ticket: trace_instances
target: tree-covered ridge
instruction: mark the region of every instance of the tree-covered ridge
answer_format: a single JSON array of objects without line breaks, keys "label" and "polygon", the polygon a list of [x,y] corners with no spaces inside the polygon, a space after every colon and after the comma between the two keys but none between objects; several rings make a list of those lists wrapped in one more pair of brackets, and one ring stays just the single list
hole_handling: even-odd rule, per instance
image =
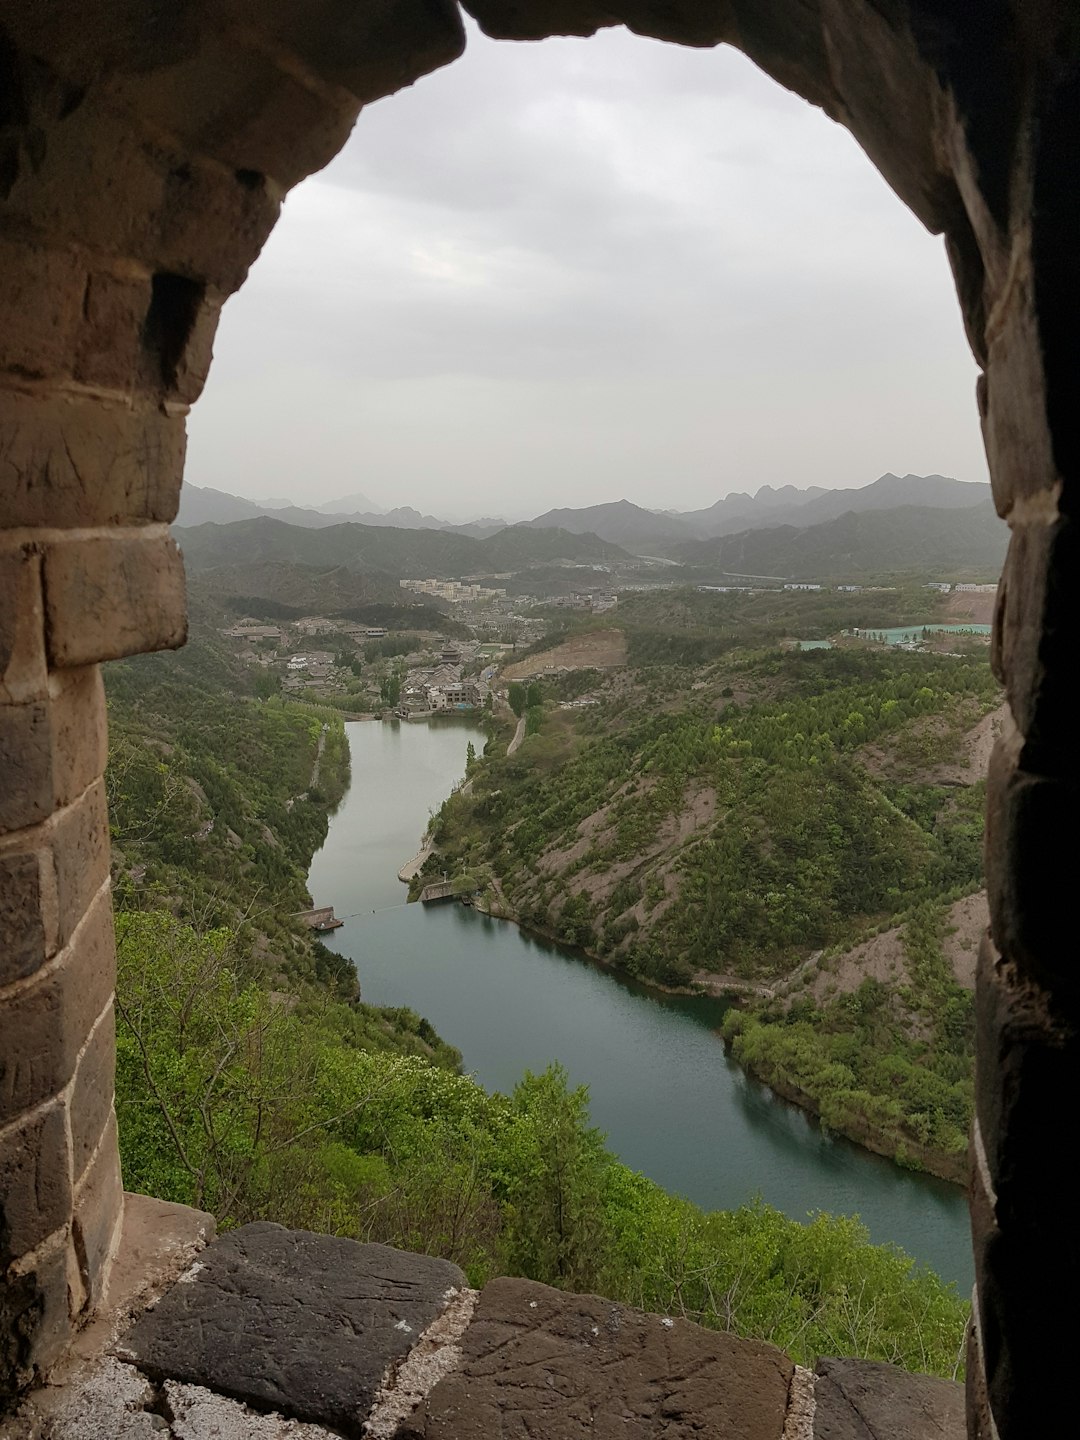
[{"label": "tree-covered ridge", "polygon": [[589,1123],[586,1093],[571,1089],[559,1068],[524,1077],[509,1096],[488,1094],[470,1078],[416,1054],[431,1038],[415,1015],[344,1005],[310,992],[298,1000],[272,994],[248,979],[237,937],[222,931],[202,936],[166,916],[143,914],[121,918],[117,1100],[125,1183],[171,1199],[209,1206],[225,1226],[262,1218],[443,1255],[462,1265],[475,1285],[498,1273],[518,1274],[773,1341],[807,1365],[822,1353],[863,1355],[950,1376],[959,1370],[967,1307],[950,1288],[892,1248],[871,1246],[858,1221],[819,1216],[803,1226],[760,1204],[708,1214],[624,1167],[605,1150],[602,1137]]},{"label": "tree-covered ridge", "polygon": [[555,711],[548,729],[510,758],[489,755],[466,795],[457,794],[442,808],[435,834],[442,851],[473,873],[491,873],[516,914],[645,978],[684,984],[699,970],[754,976],[780,974],[813,949],[838,942],[869,920],[897,914],[919,898],[979,886],[982,792],[883,784],[860,762],[862,746],[900,736],[930,716],[941,722],[934,742],[943,750],[999,700],[985,661],[929,656],[816,651],[759,657],[748,667],[773,693],[754,704],[704,702],[682,709],[636,708],[614,698],[570,720]]},{"label": "tree-covered ridge", "polygon": [[[916,654],[854,646],[825,650],[737,649],[705,665],[653,664],[623,673],[582,672],[548,678],[540,730],[509,758],[501,730],[471,773],[469,791],[452,796],[436,819],[437,866],[458,866],[474,888],[488,882],[490,906],[654,984],[741,990],[746,1008],[728,1021],[735,1058],[779,1091],[819,1112],[826,1124],[880,1152],[954,1180],[963,1176],[971,1101],[971,996],[947,971],[940,938],[946,906],[979,890],[985,785],[971,747],[977,735],[989,744],[1000,697],[982,650],[970,643],[965,654]],[[904,972],[834,995],[830,980],[793,993],[791,986],[864,938],[892,927],[911,953]],[[641,613],[698,619],[697,599],[678,593],[640,603]]]},{"label": "tree-covered ridge", "polygon": [[[356,998],[351,968],[293,925],[286,911],[307,901],[303,877],[345,773],[335,713],[252,697],[244,676],[208,637],[175,656],[151,656],[112,667],[109,686],[113,739],[112,789],[118,900],[117,1105],[126,1186],[209,1208],[225,1226],[262,1218],[446,1255],[464,1265],[475,1284],[496,1273],[520,1274],[773,1340],[807,1363],[821,1353],[861,1354],[943,1374],[956,1373],[968,1307],[946,1286],[896,1251],[872,1246],[858,1222],[821,1216],[804,1227],[761,1205],[708,1215],[618,1164],[588,1121],[586,1096],[556,1070],[523,1079],[510,1096],[490,1095],[458,1071],[461,1057],[413,1012],[364,1006]],[[557,767],[575,747],[612,740],[612,783],[626,780],[636,726],[657,717],[614,709],[575,728],[526,690],[524,712],[541,726],[526,742],[534,765]],[[685,752],[716,764],[715,715],[694,716],[704,736],[682,744],[655,725],[641,733],[656,779]],[[759,662],[762,689],[791,687],[771,657]],[[485,761],[470,766],[488,804],[497,803]],[[925,797],[912,795],[909,808],[925,812]]]},{"label": "tree-covered ridge", "polygon": [[279,698],[259,701],[249,693],[249,676],[207,636],[198,636],[180,654],[137,657],[109,666],[106,675],[110,730],[110,761],[107,776],[116,909],[164,909],[206,930],[227,925],[258,941],[270,967],[305,978],[317,970],[348,993],[356,987],[351,968],[310,939],[292,917],[311,904],[305,879],[312,855],[326,837],[329,814],[349,783],[348,746],[339,712]]},{"label": "tree-covered ridge", "polygon": [[740,1063],[779,1092],[796,1095],[815,1110],[827,1125],[897,1160],[962,1183],[966,1176],[966,1150],[973,1109],[974,996],[970,985],[960,985],[943,952],[950,908],[942,902],[924,901],[914,906],[895,933],[903,952],[902,974],[895,984],[868,974],[853,991],[826,984],[822,996],[816,996],[810,982],[834,968],[835,955],[824,955],[765,1002],[750,999],[744,1008],[728,1012],[723,1031]]}]

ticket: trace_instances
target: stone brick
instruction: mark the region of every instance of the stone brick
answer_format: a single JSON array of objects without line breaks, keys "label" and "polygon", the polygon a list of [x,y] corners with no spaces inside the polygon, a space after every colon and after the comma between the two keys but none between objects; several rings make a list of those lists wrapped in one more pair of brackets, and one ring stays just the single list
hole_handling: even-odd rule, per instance
[{"label": "stone brick", "polygon": [[1062,1373],[1071,1362],[1073,1327],[1071,1278],[1080,1273],[1080,1244],[1074,1223],[1075,1166],[1070,1146],[1062,1143],[1062,1116],[1075,1106],[1077,1055],[1070,1038],[1055,1027],[1042,994],[1018,981],[1013,968],[996,961],[986,945],[981,955],[978,981],[976,1106],[986,1168],[973,1163],[970,1195],[980,1344],[987,1402],[997,1419],[1000,1440],[1019,1440],[1030,1433],[1029,1418],[1038,1414],[1050,1434],[1070,1428],[1072,1400],[1062,1388],[1046,1385],[1046,1375]]},{"label": "stone brick", "polygon": [[3,1020],[4,1037],[0,1052],[0,1125],[8,1123],[58,1093],[72,1076],[79,1054],[95,1020],[101,1014],[114,988],[115,960],[111,907],[106,896],[100,897],[73,943],[69,945],[54,967],[5,1000]]},{"label": "stone brick", "polygon": [[1080,970],[1069,947],[1061,942],[1072,925],[1071,888],[1074,880],[1073,847],[1067,842],[1080,812],[1080,783],[1026,772],[1017,765],[1017,736],[1003,733],[992,753],[987,794],[985,860],[992,932],[1000,949],[1026,976],[1053,990],[1058,1000],[1080,1008]]},{"label": "stone brick", "polygon": [[49,708],[47,702],[33,702],[28,704],[0,705],[0,773],[5,779],[0,788],[0,834],[32,826],[44,820],[52,811],[52,768]]},{"label": "stone brick", "polygon": [[72,1233],[85,1293],[84,1303],[73,1310],[95,1306],[102,1297],[114,1248],[119,1236],[119,1225],[123,1211],[123,1194],[115,1118],[111,1118],[94,1159],[75,1187]]},{"label": "stone brick", "polygon": [[172,521],[177,511],[186,444],[184,418],[162,414],[157,403],[132,406],[83,395],[30,396],[0,389],[0,486],[3,496],[3,522],[5,526],[68,527]]},{"label": "stone brick", "polygon": [[109,845],[107,805],[103,780],[99,781],[75,803],[57,812],[50,828],[50,838],[57,886],[58,943],[65,946],[109,874]]},{"label": "stone brick", "polygon": [[280,213],[280,189],[268,184],[260,170],[240,171],[242,178],[222,167],[195,160],[169,174],[154,246],[159,268],[199,277],[217,293],[218,300],[238,288],[265,243]]},{"label": "stone brick", "polygon": [[108,757],[107,714],[103,682],[99,668],[95,665],[54,674],[50,682],[51,709],[50,720],[54,806],[65,806],[70,804],[104,773]]},{"label": "stone brick", "polygon": [[0,794],[0,832],[19,830],[47,820],[57,807],[71,804],[103,772],[107,755],[106,715],[101,677],[95,667],[87,667],[52,677],[50,699],[23,705],[0,705],[0,765],[8,781]]},{"label": "stone brick", "polygon": [[49,545],[45,562],[45,594],[50,660],[61,669],[148,651],[177,647],[185,642],[187,632],[183,568],[178,547],[167,534],[138,532]]},{"label": "stone brick", "polygon": [[13,851],[0,855],[0,988],[31,975],[54,953],[57,946],[57,907],[55,877],[50,849],[44,847],[25,851]]},{"label": "stone brick", "polygon": [[125,1335],[122,1353],[150,1374],[205,1386],[263,1409],[274,1408],[357,1437],[386,1373],[402,1363],[421,1333],[445,1310],[449,1291],[464,1289],[465,1277],[457,1267],[444,1260],[258,1222],[235,1229],[202,1252],[198,1273],[189,1283],[177,1285]]},{"label": "stone brick", "polygon": [[825,1359],[818,1360],[814,1387],[815,1403],[813,1430],[815,1440],[917,1440],[963,1440],[965,1430],[963,1386],[955,1382],[928,1375],[912,1374],[892,1364],[858,1359]]},{"label": "stone brick", "polygon": [[53,377],[70,373],[72,349],[86,287],[85,271],[74,253],[60,248],[46,248],[39,243],[0,240],[0,272],[4,277],[5,298],[4,323],[0,330],[0,369],[33,378]]},{"label": "stone brick", "polygon": [[1074,1407],[1068,1387],[1048,1385],[1046,1376],[1065,1373],[1073,1362],[1074,1317],[1070,1286],[1065,1278],[1076,1275],[1077,1248],[1059,1224],[1049,1223],[1037,1228],[991,1227],[978,1234],[975,1252],[977,1304],[987,1398],[998,1424],[999,1440],[1026,1440],[1031,1434],[1030,1417],[1037,1414],[1046,1434],[1069,1433]]},{"label": "stone brick", "polygon": [[391,6],[384,3],[358,6],[351,0],[312,0],[302,16],[288,0],[237,0],[233,7],[237,15],[297,55],[319,76],[344,87],[364,104],[388,95],[462,54],[465,38],[458,7],[450,0],[396,0]]},{"label": "stone brick", "polygon": [[987,329],[988,351],[986,370],[986,412],[982,427],[989,463],[993,495],[999,515],[1008,516],[1016,501],[1052,490],[1059,480],[1046,423],[1046,398],[1043,355],[1035,311],[1030,260],[1021,237],[1008,279],[1012,290],[1005,319]]},{"label": "stone brick", "polygon": [[976,1324],[969,1324],[966,1348],[965,1402],[968,1440],[995,1440],[996,1430],[991,1414]]},{"label": "stone brick", "polygon": [[0,550],[0,704],[23,703],[44,698],[47,682],[44,636],[44,615],[41,585],[41,556],[32,545],[21,545],[13,549]]},{"label": "stone brick", "polygon": [[89,276],[83,307],[83,316],[76,341],[74,357],[74,377],[84,384],[128,392],[133,388],[140,348],[140,335],[150,302],[150,281],[146,274],[119,275],[96,270]]},{"label": "stone brick", "polygon": [[[92,91],[70,115],[52,124],[47,163],[39,167],[21,163],[5,201],[5,216],[13,229],[17,224],[25,233],[47,234],[57,246],[67,242],[96,254],[152,259],[156,219],[160,211],[166,172],[183,158],[158,136],[149,141],[131,117],[115,107],[99,88],[97,96]],[[65,58],[73,69],[77,52],[70,50]]]},{"label": "stone brick", "polygon": [[23,1124],[12,1126],[0,1133],[0,1274],[13,1261],[34,1250],[52,1233],[68,1222],[71,1204],[71,1163],[63,1105],[59,1101]]},{"label": "stone brick", "polygon": [[689,1322],[646,1314],[595,1296],[569,1295],[526,1280],[496,1279],[483,1290],[476,1313],[461,1342],[462,1356],[459,1366],[440,1380],[415,1412],[395,1433],[402,1440],[487,1440],[491,1436],[543,1436],[545,1440],[577,1440],[586,1436],[714,1436],[732,1440],[777,1440],[783,1428],[794,1364],[773,1346],[705,1330]]},{"label": "stone brick", "polygon": [[5,1402],[48,1372],[65,1348],[70,1333],[68,1252],[66,1246],[58,1246],[43,1254],[24,1272],[5,1277],[0,1289],[0,1410]]},{"label": "stone brick", "polygon": [[283,190],[313,171],[322,168],[341,149],[360,108],[352,95],[328,85],[309,85],[258,46],[243,45],[236,34],[207,33],[199,46],[165,71],[128,74],[121,83],[123,102],[151,124],[178,137],[188,155],[209,157],[232,170],[252,171],[272,177]]},{"label": "stone brick", "polygon": [[104,1134],[112,1116],[116,1061],[116,1037],[114,1013],[111,1006],[101,1019],[78,1063],[69,1104],[73,1174],[77,1177],[81,1175]]},{"label": "stone brick", "polygon": [[213,355],[213,344],[220,318],[220,302],[204,300],[199,309],[175,369],[170,390],[170,397],[185,404],[192,404],[199,398],[205,385]]},{"label": "stone brick", "polygon": [[991,1182],[996,1193],[996,1212],[1003,1222],[1024,1226],[1057,1225],[1073,1212],[1075,1158],[1069,1146],[1061,1145],[1062,1106],[1075,1103],[1080,1056],[1080,1035],[1033,983],[1022,981],[1015,967],[1001,960],[989,938],[984,936],[979,955],[976,989],[976,1113]]},{"label": "stone brick", "polygon": [[1000,665],[1012,714],[1024,740],[1023,766],[1046,775],[1080,775],[1080,752],[1075,744],[1071,686],[1080,658],[1080,640],[1073,620],[1080,597],[1080,530],[1072,520],[1050,516],[1021,523],[1015,521],[1006,561],[995,645],[1000,645]]}]

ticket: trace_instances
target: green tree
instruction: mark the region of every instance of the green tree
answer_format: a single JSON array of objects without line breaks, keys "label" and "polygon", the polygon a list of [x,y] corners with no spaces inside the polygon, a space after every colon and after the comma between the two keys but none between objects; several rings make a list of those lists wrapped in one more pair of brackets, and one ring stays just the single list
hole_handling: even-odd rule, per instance
[{"label": "green tree", "polygon": [[543,702],[543,697],[542,688],[538,682],[534,681],[528,685],[526,696],[526,708],[540,707]]},{"label": "green tree", "polygon": [[515,715],[520,718],[524,712],[527,704],[527,693],[524,685],[519,682],[515,681],[510,683],[508,693],[508,700],[510,707]]},{"label": "green tree", "polygon": [[573,1289],[587,1290],[597,1285],[604,1270],[606,1245],[602,1201],[603,1179],[608,1158],[603,1148],[603,1135],[588,1124],[588,1094],[585,1086],[569,1090],[567,1072],[555,1063],[538,1076],[527,1071],[512,1093],[515,1121],[507,1140],[510,1161],[507,1191],[512,1216],[507,1241],[508,1259],[516,1272],[541,1281]]},{"label": "green tree", "polygon": [[384,679],[380,688],[381,699],[390,707],[396,706],[400,698],[401,690],[401,678],[395,674]]}]

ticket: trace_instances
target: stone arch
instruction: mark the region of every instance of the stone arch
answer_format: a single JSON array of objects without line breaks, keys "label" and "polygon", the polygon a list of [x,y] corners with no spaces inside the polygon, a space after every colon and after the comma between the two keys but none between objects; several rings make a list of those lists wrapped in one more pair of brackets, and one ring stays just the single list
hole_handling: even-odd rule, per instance
[{"label": "stone arch", "polygon": [[[102,775],[106,736],[99,661],[184,641],[183,568],[167,527],[176,510],[184,457],[184,416],[205,382],[221,302],[240,285],[275,222],[284,193],[340,149],[360,108],[457,57],[465,40],[455,0],[217,0],[99,0],[94,6],[0,2],[0,498],[0,1268],[0,1398],[45,1373],[102,1294],[123,1208],[111,1102],[113,964]],[[1080,109],[1080,19],[1067,0],[540,0],[471,0],[467,7],[488,34],[509,39],[582,34],[616,23],[676,44],[735,44],[778,80],[847,125],[899,197],[947,243],[970,345],[982,370],[977,395],[997,508],[1012,530],[992,650],[1012,718],[992,760],[987,853],[992,925],[979,962],[977,1111],[971,1193],[978,1285],[968,1371],[971,1434],[1016,1437],[1067,1414],[1071,1327],[1046,1292],[1051,1275],[1063,1298],[1080,1265],[1066,1204],[1069,1150],[1058,1141],[1057,1112],[1076,1087],[1078,985],[1065,949],[1076,775],[1068,705],[1074,616],[1071,512],[1080,493],[1080,421],[1074,399],[1080,341],[1080,204],[1072,152]]]}]

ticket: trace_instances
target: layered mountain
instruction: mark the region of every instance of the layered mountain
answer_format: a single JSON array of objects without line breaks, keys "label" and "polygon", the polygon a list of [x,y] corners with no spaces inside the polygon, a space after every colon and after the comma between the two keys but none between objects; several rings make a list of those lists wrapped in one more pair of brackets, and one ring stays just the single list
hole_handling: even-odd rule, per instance
[{"label": "layered mountain", "polygon": [[[902,476],[886,473],[870,484],[856,489],[803,491],[782,499],[783,491],[771,491],[760,505],[762,490],[754,498],[754,510],[749,513],[749,523],[735,526],[722,520],[723,528],[714,528],[711,533],[721,534],[754,527],[781,525],[809,526],[850,513],[863,513],[913,506],[945,510],[959,510],[976,507],[990,500],[991,494],[989,484],[963,481],[935,474],[927,476],[909,474]],[[692,515],[682,515],[684,521],[692,520]]]},{"label": "layered mountain", "polygon": [[575,534],[592,533],[632,551],[641,546],[647,547],[663,541],[675,541],[691,539],[702,533],[686,522],[685,516],[648,510],[624,500],[579,508],[552,509],[526,523],[531,528],[556,528]]},{"label": "layered mountain", "polygon": [[226,524],[237,521],[265,517],[303,528],[322,529],[349,522],[377,527],[441,530],[482,538],[504,527],[506,522],[498,519],[485,519],[471,524],[459,525],[422,513],[409,506],[398,507],[393,510],[342,508],[371,503],[360,493],[314,507],[300,507],[285,501],[257,502],[211,488],[205,488],[185,483],[182,490],[177,524],[188,529],[206,523]]},{"label": "layered mountain", "polygon": [[625,500],[580,508],[551,510],[529,522],[533,527],[555,526],[571,532],[590,531],[637,554],[674,554],[673,541],[708,538],[774,526],[809,527],[850,512],[863,513],[915,506],[946,510],[974,508],[991,498],[987,484],[964,482],[940,475],[920,476],[911,474],[900,477],[888,472],[869,485],[857,489],[827,490],[817,486],[801,490],[790,484],[778,488],[763,486],[755,494],[733,493],[702,510],[682,512],[657,512],[642,508]]},{"label": "layered mountain", "polygon": [[448,530],[408,529],[352,523],[336,524],[316,531],[263,516],[224,524],[205,524],[176,530],[189,568],[196,573],[217,568],[280,563],[328,568],[338,566],[400,579],[426,577],[456,578],[466,574],[494,574],[552,561],[606,563],[630,560],[625,551],[591,534],[570,534],[561,530],[510,526],[483,540]]},{"label": "layered mountain", "polygon": [[913,506],[849,513],[809,526],[776,525],[674,546],[669,552],[698,575],[722,583],[736,575],[767,576],[790,581],[841,582],[908,575],[950,579],[996,580],[1004,560],[1008,532],[988,499],[980,504],[951,509]]}]

